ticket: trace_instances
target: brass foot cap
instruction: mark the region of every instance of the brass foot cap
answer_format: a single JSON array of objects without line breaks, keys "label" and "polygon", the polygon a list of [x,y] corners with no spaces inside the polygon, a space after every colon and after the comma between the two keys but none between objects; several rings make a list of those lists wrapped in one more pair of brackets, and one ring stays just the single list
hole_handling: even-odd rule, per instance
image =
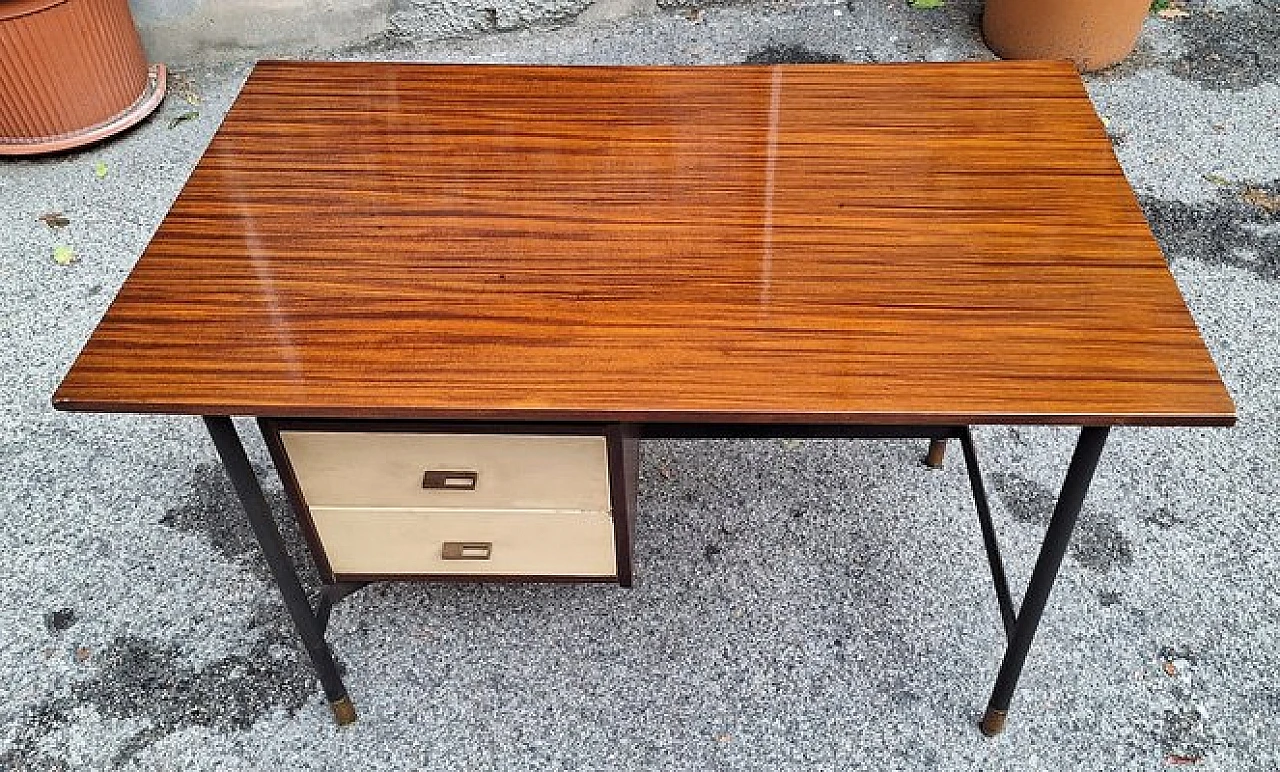
[{"label": "brass foot cap", "polygon": [[349,697],[344,697],[329,703],[336,723],[340,726],[344,726],[355,722],[357,715],[354,707]]},{"label": "brass foot cap", "polygon": [[1007,717],[1007,711],[999,710],[988,710],[981,721],[980,728],[983,734],[988,737],[993,737],[1003,732],[1005,728]]},{"label": "brass foot cap", "polygon": [[946,449],[946,441],[931,441],[927,455],[924,461],[925,465],[930,468],[938,469],[943,468]]}]

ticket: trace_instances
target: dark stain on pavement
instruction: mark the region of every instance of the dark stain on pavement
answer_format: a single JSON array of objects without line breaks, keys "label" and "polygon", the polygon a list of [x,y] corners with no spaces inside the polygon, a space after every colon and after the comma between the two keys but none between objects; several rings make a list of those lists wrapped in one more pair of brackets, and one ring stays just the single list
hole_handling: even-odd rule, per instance
[{"label": "dark stain on pavement", "polygon": [[[0,755],[0,770],[62,770],[70,766],[51,752],[43,738],[74,724],[76,708],[88,706],[106,717],[144,719],[148,726],[125,741],[111,762],[111,768],[121,767],[155,742],[187,727],[202,726],[221,731],[247,729],[268,712],[281,708],[294,714],[315,691],[316,679],[309,664],[296,647],[294,636],[281,609],[263,610],[250,623],[263,634],[247,653],[231,655],[197,668],[184,663],[188,656],[177,646],[134,637],[119,638],[91,657],[97,668],[95,676],[72,687],[70,694],[46,702],[28,711],[11,732],[10,747]],[[267,579],[270,574],[237,496],[220,464],[198,465],[187,485],[160,521],[163,525],[201,537],[222,554]],[[287,548],[305,585],[317,581],[306,560],[301,536],[281,489],[267,485],[264,490]],[[45,613],[45,625],[51,633],[62,634],[76,623],[75,609],[63,608]],[[263,469],[254,469],[261,481],[271,481]]]},{"label": "dark stain on pavement", "polygon": [[998,494],[1006,509],[1017,522],[1028,524],[1047,525],[1056,501],[1053,493],[1037,482],[1016,473],[994,473],[989,478],[992,486]]},{"label": "dark stain on pavement", "polygon": [[[163,525],[201,536],[217,550],[231,560],[247,565],[264,579],[270,579],[269,571],[240,502],[223,468],[214,463],[198,465],[195,469],[177,504],[169,508],[159,522]],[[280,488],[264,485],[264,492],[295,568],[308,589],[315,588],[315,572],[309,561],[307,550],[288,501]],[[254,468],[259,480],[264,482],[273,479],[264,469]]]},{"label": "dark stain on pavement", "polygon": [[1253,692],[1253,696],[1256,702],[1265,706],[1273,713],[1280,713],[1280,685],[1267,685],[1263,684]]},{"label": "dark stain on pavement", "polygon": [[1133,563],[1132,546],[1120,530],[1114,517],[1108,513],[1095,511],[1086,506],[1080,517],[1070,546],[1071,554],[1086,568],[1102,572],[1106,572],[1117,567],[1127,567]]},{"label": "dark stain on pavement", "polygon": [[118,638],[94,658],[99,668],[94,678],[73,686],[70,696],[49,701],[30,710],[14,729],[10,748],[0,755],[0,770],[67,770],[67,762],[50,754],[42,741],[47,735],[72,724],[75,708],[91,706],[103,717],[145,719],[149,725],[126,741],[111,761],[111,768],[121,767],[156,741],[191,726],[201,726],[225,732],[245,729],[278,707],[294,714],[315,692],[316,681],[313,670],[293,644],[291,634],[283,627],[268,628],[247,654],[234,654],[196,669],[184,664],[185,654],[180,648],[139,638]]},{"label": "dark stain on pavement", "polygon": [[1245,6],[1221,10],[1193,7],[1191,15],[1179,21],[1178,28],[1186,43],[1186,53],[1170,67],[1173,74],[1213,91],[1238,90],[1280,80],[1280,26],[1280,13],[1274,3],[1255,2]]},{"label": "dark stain on pavement", "polygon": [[1163,529],[1169,529],[1179,525],[1183,525],[1187,522],[1184,517],[1164,506],[1161,506],[1143,516],[1142,519],[1144,523]]},{"label": "dark stain on pavement", "polygon": [[49,754],[41,747],[43,738],[69,723],[68,711],[66,706],[51,703],[38,706],[25,714],[10,730],[10,747],[0,754],[0,769],[10,772],[60,772],[70,769],[70,764],[65,760]]},{"label": "dark stain on pavement", "polygon": [[1258,184],[1221,186],[1214,202],[1198,204],[1141,196],[1140,202],[1157,241],[1172,262],[1188,259],[1211,265],[1227,265],[1247,270],[1266,280],[1280,280],[1280,209],[1270,209],[1252,202],[1280,201],[1280,180]]},{"label": "dark stain on pavement", "polygon": [[61,608],[49,612],[44,615],[44,621],[47,630],[52,633],[60,633],[72,627],[77,622],[77,616],[75,610],[71,608]]},{"label": "dark stain on pavement", "polygon": [[[1118,567],[1126,567],[1133,562],[1132,546],[1119,528],[1115,517],[1110,513],[1093,510],[1087,502],[1078,520],[1070,547],[1070,554],[1085,567],[1100,572],[1106,572]],[[1017,521],[1028,524],[1047,525],[1056,503],[1056,496],[1049,489],[1038,482],[1015,473],[997,473],[990,476],[992,486],[1006,509]]]},{"label": "dark stain on pavement", "polygon": [[750,53],[744,61],[745,64],[793,64],[816,63],[839,63],[845,61],[842,57],[836,54],[815,51],[799,44],[778,44],[774,43]]}]

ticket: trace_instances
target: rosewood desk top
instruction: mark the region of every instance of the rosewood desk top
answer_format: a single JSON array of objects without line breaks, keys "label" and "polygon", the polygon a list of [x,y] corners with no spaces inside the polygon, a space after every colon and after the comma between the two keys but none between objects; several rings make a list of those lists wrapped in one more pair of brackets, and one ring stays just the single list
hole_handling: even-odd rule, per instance
[{"label": "rosewood desk top", "polygon": [[176,202],[53,399],[59,409],[245,415],[794,423],[1017,423],[1227,425],[1235,409],[1156,245],[1077,75],[1066,63],[1019,63],[692,67],[572,67],[265,62],[258,65]]}]

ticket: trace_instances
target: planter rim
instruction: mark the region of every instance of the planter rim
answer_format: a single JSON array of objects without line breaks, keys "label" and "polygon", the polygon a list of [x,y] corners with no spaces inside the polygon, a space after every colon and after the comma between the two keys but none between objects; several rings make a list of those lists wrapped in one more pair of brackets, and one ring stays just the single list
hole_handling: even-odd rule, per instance
[{"label": "planter rim", "polygon": [[67,2],[67,0],[0,0],[0,21],[12,19],[42,11]]},{"label": "planter rim", "polygon": [[101,123],[69,133],[53,136],[13,139],[0,138],[0,157],[33,155],[57,152],[76,148],[96,142],[128,129],[149,116],[162,101],[166,91],[167,71],[164,64],[153,64],[149,69],[147,84],[135,102],[123,111]]}]

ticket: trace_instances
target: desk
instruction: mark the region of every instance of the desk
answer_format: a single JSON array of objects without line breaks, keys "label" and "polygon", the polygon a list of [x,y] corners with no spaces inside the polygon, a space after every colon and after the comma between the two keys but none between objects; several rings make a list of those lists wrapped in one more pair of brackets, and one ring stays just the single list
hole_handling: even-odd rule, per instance
[{"label": "desk", "polygon": [[[567,518],[566,545],[601,540],[565,577],[526,562],[516,576],[629,582],[638,440],[653,436],[917,437],[930,440],[935,464],[951,437],[962,445],[1009,643],[981,727],[998,733],[1110,426],[1231,425],[1235,410],[1132,195],[1078,77],[1065,63],[1003,63],[706,67],[542,67],[263,62],[258,65],[152,241],[53,398],[58,409],[203,415],[340,722],[355,716],[323,635],[332,604],[370,579],[464,576],[500,551],[506,514],[548,512]],[[361,547],[360,523],[391,522],[353,511],[381,504],[384,482],[362,482],[368,501],[351,501],[333,480],[388,443],[484,442],[523,436],[580,448],[604,476],[583,482],[581,505],[513,498],[475,507],[492,534],[480,542],[454,541],[392,561],[393,538]],[[1011,602],[969,426],[977,424],[1064,424],[1083,427],[1021,608]],[[279,533],[229,415],[258,416],[326,582],[314,607],[281,549]],[[420,474],[422,488],[447,498],[491,475],[443,463]],[[339,464],[320,447],[330,441],[351,449]],[[424,517],[456,515],[435,504],[419,507]]]}]

